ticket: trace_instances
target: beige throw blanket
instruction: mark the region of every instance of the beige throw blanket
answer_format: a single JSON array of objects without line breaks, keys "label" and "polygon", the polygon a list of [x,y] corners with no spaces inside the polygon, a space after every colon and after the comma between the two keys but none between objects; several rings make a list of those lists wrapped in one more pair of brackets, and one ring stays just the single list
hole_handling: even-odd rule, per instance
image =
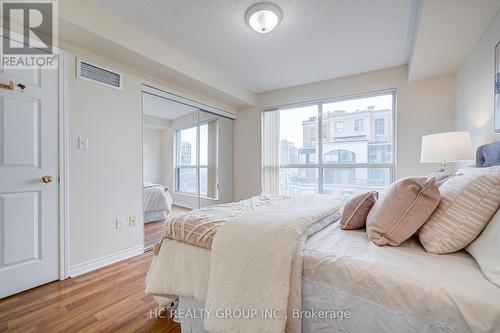
[{"label": "beige throw blanket", "polygon": [[245,214],[234,217],[219,230],[212,244],[210,270],[206,306],[211,316],[205,317],[205,329],[209,332],[284,332],[300,332],[302,322],[292,312],[301,310],[301,290],[302,254],[306,239],[340,217],[340,210],[343,205],[343,200],[336,197],[324,195],[311,195],[278,202],[252,210]]},{"label": "beige throw blanket", "polygon": [[232,218],[246,214],[256,209],[275,204],[279,202],[292,199],[290,197],[280,196],[258,196],[237,202],[206,207],[199,209],[195,209],[188,213],[171,217],[167,220],[165,236],[166,238],[179,241],[210,250],[215,235],[222,225],[231,221]]}]

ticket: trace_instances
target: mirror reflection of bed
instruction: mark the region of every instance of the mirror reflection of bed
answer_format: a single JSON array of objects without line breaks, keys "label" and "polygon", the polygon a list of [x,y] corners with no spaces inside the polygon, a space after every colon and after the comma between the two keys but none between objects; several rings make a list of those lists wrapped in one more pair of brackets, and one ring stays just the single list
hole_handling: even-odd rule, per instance
[{"label": "mirror reflection of bed", "polygon": [[193,209],[232,201],[232,119],[202,109],[203,105],[190,101],[184,101],[176,96],[148,86],[143,86],[143,178],[144,242],[146,250],[152,249],[164,236],[165,221],[173,215],[184,214]]},{"label": "mirror reflection of bed", "polygon": [[172,205],[172,198],[169,192],[169,188],[161,184],[155,184],[150,182],[144,181],[144,192],[143,196],[144,204],[144,244],[146,249],[150,249],[161,240],[164,234],[164,229],[165,221],[169,215],[176,215],[188,212],[192,209],[180,206]]}]

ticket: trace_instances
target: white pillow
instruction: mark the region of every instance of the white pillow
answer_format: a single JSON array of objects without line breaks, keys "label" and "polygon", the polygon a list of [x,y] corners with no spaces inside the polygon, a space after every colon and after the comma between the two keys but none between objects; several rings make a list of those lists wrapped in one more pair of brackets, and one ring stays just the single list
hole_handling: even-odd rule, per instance
[{"label": "white pillow", "polygon": [[469,166],[468,167],[464,167],[459,169],[456,173],[457,174],[470,175],[475,176],[487,173],[498,172],[500,172],[500,166],[483,167],[479,167]]},{"label": "white pillow", "polygon": [[491,282],[500,287],[500,262],[499,258],[500,250],[500,209],[498,209],[496,213],[492,218],[486,227],[476,240],[466,247],[466,251],[472,255],[479,265],[482,271]]}]

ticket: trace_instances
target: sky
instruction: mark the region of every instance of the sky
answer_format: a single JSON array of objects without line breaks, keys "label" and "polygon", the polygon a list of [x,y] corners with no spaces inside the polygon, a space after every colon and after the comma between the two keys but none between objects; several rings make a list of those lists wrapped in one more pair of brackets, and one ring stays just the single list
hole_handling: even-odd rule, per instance
[{"label": "sky", "polygon": [[[285,109],[280,110],[280,140],[285,139],[294,143],[296,147],[303,147],[302,128],[302,121],[314,116],[318,115],[318,105],[313,105],[304,107]],[[370,106],[375,106],[375,110],[386,109],[392,109],[392,100],[393,94],[385,95],[329,103],[325,103],[323,106],[323,114],[329,111],[344,110],[348,112],[354,112],[357,110],[364,110]]]}]

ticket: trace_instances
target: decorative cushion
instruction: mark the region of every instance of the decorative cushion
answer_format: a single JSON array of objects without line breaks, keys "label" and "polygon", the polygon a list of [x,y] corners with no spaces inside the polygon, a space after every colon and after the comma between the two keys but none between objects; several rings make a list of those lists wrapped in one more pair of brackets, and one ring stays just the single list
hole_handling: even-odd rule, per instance
[{"label": "decorative cushion", "polygon": [[479,237],[468,246],[466,247],[466,251],[472,255],[479,265],[482,271],[491,282],[500,287],[500,261],[498,258],[500,251],[500,208],[490,221]]},{"label": "decorative cushion", "polygon": [[340,223],[342,229],[349,230],[363,228],[366,224],[366,219],[369,212],[372,207],[376,201],[378,197],[378,192],[372,191],[355,196],[346,202],[341,219]]},{"label": "decorative cushion", "polygon": [[496,142],[494,143],[488,144],[478,147],[476,154],[476,167],[488,167],[498,165],[500,165],[500,142]]},{"label": "decorative cushion", "polygon": [[458,174],[444,183],[440,188],[441,196],[441,202],[429,220],[422,227],[418,233],[421,242],[427,252],[439,254],[450,253],[463,249],[473,241],[481,232],[498,208],[500,201],[500,172],[494,171],[488,173],[484,172],[471,170],[470,172],[466,170],[467,174]]},{"label": "decorative cushion", "polygon": [[413,235],[427,220],[431,215],[439,204],[440,196],[439,190],[434,178],[428,179],[425,176],[420,178],[403,178],[393,183],[380,197],[369,212],[366,223],[368,236],[371,241],[378,245],[385,245],[398,246]]}]

